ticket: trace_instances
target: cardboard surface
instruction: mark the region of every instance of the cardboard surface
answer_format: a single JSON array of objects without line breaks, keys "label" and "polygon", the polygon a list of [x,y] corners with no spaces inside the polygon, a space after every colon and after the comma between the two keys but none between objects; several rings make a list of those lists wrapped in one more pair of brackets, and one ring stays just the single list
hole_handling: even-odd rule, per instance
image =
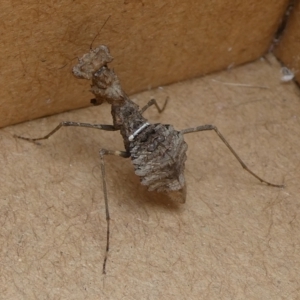
[{"label": "cardboard surface", "polygon": [[278,46],[275,50],[275,54],[295,75],[296,80],[300,83],[300,2],[295,0],[295,6],[290,16],[289,17],[287,25],[282,35],[282,37]]},{"label": "cardboard surface", "polygon": [[[152,1],[76,1],[64,0],[57,3],[46,1],[15,1],[2,3],[0,13],[1,19],[0,30],[1,36],[0,59],[1,70],[0,93],[0,127],[85,106],[91,96],[85,93],[90,84],[83,81],[79,82],[72,75],[70,70],[76,62],[76,58],[89,51],[90,46],[95,37],[94,46],[102,44],[108,45],[115,60],[113,65],[128,94],[171,83],[252,61],[265,53],[269,47],[289,0],[241,1],[228,0],[180,1],[175,0],[164,2],[158,0]],[[111,16],[104,28],[99,32],[105,21]]]},{"label": "cardboard surface", "polygon": [[118,132],[108,132],[78,128],[64,128],[39,146],[13,138],[13,134],[36,137],[47,133],[63,120],[111,124],[110,109],[108,105],[83,109],[2,129],[0,133],[1,162],[0,185],[0,280],[0,294],[3,299],[215,299],[296,299],[299,295],[299,282],[300,256],[299,251],[300,165],[300,113],[299,90],[294,83],[280,84],[280,64],[272,57],[242,67],[140,94],[133,97],[141,107],[153,96],[162,104],[167,95],[170,99],[166,112],[160,115],[152,107],[145,113],[152,122],[169,123],[180,129],[211,123],[216,125],[239,155],[252,170],[264,178],[275,183],[284,183],[287,187],[280,189],[266,186],[244,171],[214,132],[185,135],[189,148],[185,174],[188,187],[187,202],[182,205],[171,202],[168,198],[148,191],[140,185],[129,159],[110,157],[106,158],[108,192],[111,217],[111,245],[106,276],[101,274],[105,245],[106,223],[98,152],[101,147],[123,150],[122,141]]}]

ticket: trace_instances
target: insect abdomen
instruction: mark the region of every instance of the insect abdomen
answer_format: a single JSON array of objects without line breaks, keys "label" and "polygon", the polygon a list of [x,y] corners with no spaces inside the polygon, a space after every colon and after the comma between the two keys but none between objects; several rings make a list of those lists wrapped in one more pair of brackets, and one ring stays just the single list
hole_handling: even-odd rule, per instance
[{"label": "insect abdomen", "polygon": [[148,190],[160,192],[167,191],[176,191],[184,189],[185,185],[184,172],[184,165],[186,158],[187,145],[184,140],[182,134],[174,129],[172,125],[153,124],[143,136],[141,136],[131,143],[130,148],[131,148],[130,152],[136,175],[141,176],[141,184],[148,186]]}]

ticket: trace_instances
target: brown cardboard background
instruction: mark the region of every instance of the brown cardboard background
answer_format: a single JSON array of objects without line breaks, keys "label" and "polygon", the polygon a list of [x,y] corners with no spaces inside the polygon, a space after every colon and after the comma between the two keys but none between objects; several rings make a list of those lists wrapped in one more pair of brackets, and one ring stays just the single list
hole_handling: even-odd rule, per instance
[{"label": "brown cardboard background", "polygon": [[207,123],[215,124],[250,168],[268,180],[287,185],[284,189],[271,188],[261,184],[243,170],[214,133],[202,133],[185,136],[189,146],[186,173],[188,188],[187,202],[183,205],[176,205],[164,197],[146,191],[134,174],[129,160],[108,156],[106,164],[111,217],[111,249],[105,277],[101,274],[105,243],[105,216],[98,153],[99,148],[122,149],[122,142],[118,133],[72,128],[65,128],[40,146],[13,138],[11,134],[21,134],[34,137],[48,132],[61,120],[87,121],[109,124],[111,119],[108,106],[92,107],[2,129],[0,136],[1,158],[0,256],[0,293],[4,299],[217,299],[298,299],[299,295],[300,243],[299,230],[300,126],[299,90],[293,82],[280,84],[280,66],[273,57],[237,68],[133,96],[138,104],[143,105],[153,96],[161,103],[169,95],[170,101],[166,111],[160,116],[152,107],[146,114],[152,122],[170,123],[179,129]]},{"label": "brown cardboard background", "polygon": [[111,18],[96,39],[93,45],[104,44],[109,46],[115,59],[114,66],[128,94],[186,79],[254,60],[264,54],[269,47],[289,0],[244,1],[240,0],[170,1],[75,1],[65,0],[57,2],[41,1],[16,1],[1,3],[0,15],[1,19],[0,28],[1,37],[0,58],[1,71],[0,92],[0,127],[88,105],[90,96],[85,93],[89,86],[88,82],[78,82],[71,74],[70,70],[77,57],[87,52],[92,41],[109,15]]},{"label": "brown cardboard background", "polygon": [[295,6],[289,17],[286,28],[283,33],[279,44],[275,51],[276,56],[288,67],[292,70],[295,75],[295,79],[300,83],[300,22],[300,2],[295,0]]}]

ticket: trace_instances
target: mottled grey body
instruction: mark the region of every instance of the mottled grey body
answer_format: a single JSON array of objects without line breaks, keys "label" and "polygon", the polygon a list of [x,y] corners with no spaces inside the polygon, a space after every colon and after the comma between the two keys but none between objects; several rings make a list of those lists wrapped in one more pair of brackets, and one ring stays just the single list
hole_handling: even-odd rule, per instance
[{"label": "mottled grey body", "polygon": [[[182,134],[174,129],[172,125],[156,124],[151,124],[141,131],[131,143],[129,140],[129,136],[148,121],[140,113],[137,105],[127,98],[123,105],[119,106],[112,106],[112,114],[115,127],[120,129],[124,142],[126,152],[129,152],[135,169],[135,174],[141,177],[141,183],[147,186],[150,191],[166,192],[171,191],[180,191],[185,188],[184,169],[184,164],[186,160],[186,155],[187,145],[184,140]],[[182,198],[181,202],[185,201]]]},{"label": "mottled grey body", "polygon": [[187,157],[186,156],[187,145],[184,140],[182,134],[174,129],[172,125],[152,124],[143,131],[134,142],[130,142],[130,150],[132,162],[135,168],[135,174],[141,177],[141,182],[143,185],[147,185],[150,191],[166,192],[183,190],[185,186],[184,171],[184,165]]}]

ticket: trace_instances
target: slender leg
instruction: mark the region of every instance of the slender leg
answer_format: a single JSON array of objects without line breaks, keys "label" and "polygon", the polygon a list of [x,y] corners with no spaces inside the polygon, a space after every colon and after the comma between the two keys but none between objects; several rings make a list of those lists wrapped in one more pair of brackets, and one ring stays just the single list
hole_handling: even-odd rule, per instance
[{"label": "slender leg", "polygon": [[164,104],[162,108],[160,108],[155,99],[151,99],[140,111],[141,114],[143,114],[150,106],[155,105],[155,106],[159,113],[162,113],[165,109],[168,102],[169,98],[167,97]]},{"label": "slender leg", "polygon": [[81,127],[99,129],[109,131],[114,131],[119,130],[112,125],[107,125],[95,124],[85,123],[66,121],[62,121],[64,122],[58,123],[60,124],[51,131],[51,132],[44,136],[39,138],[30,138],[14,135],[16,137],[25,140],[29,141],[34,142],[38,140],[48,139],[51,136],[56,132],[62,127],[68,126],[72,126]]},{"label": "slender leg", "polygon": [[107,224],[106,245],[106,250],[103,265],[103,274],[106,274],[106,264],[108,257],[109,247],[110,227],[110,217],[108,204],[107,189],[106,182],[105,169],[105,165],[104,156],[107,155],[114,155],[126,158],[130,157],[130,153],[129,153],[125,151],[115,151],[103,149],[100,150],[101,164],[101,171],[102,175],[103,189],[105,204],[106,220]]},{"label": "slender leg", "polygon": [[260,181],[267,184],[268,185],[276,187],[280,187],[280,188],[284,187],[284,185],[274,184],[267,181],[263,179],[250,170],[240,158],[227,141],[224,137],[219,131],[216,126],[212,125],[203,125],[194,128],[190,128],[182,130],[181,133],[184,134],[195,132],[203,131],[214,130],[220,138],[239,162],[244,169]]}]

